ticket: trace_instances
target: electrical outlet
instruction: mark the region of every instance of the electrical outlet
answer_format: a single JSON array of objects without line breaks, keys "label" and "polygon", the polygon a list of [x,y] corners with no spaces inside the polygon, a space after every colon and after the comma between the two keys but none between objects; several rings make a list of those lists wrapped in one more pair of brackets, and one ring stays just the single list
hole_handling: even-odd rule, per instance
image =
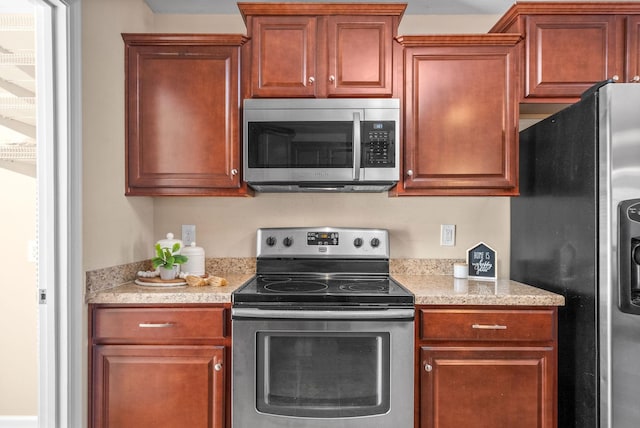
[{"label": "electrical outlet", "polygon": [[455,230],[456,226],[449,224],[442,224],[441,227],[440,246],[455,246]]},{"label": "electrical outlet", "polygon": [[182,225],[182,237],[183,245],[186,246],[190,246],[192,242],[196,242],[196,226],[194,225]]}]

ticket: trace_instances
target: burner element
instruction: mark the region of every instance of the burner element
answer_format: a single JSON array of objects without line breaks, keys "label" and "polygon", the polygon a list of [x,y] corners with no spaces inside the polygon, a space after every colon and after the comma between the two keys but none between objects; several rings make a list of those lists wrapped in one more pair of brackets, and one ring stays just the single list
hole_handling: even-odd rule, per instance
[{"label": "burner element", "polygon": [[340,285],[339,287],[341,290],[355,292],[355,293],[362,292],[387,292],[389,289],[389,284],[388,280],[381,281],[376,281],[356,282]]},{"label": "burner element", "polygon": [[271,282],[264,285],[265,289],[275,292],[291,292],[296,293],[315,292],[324,290],[328,287],[326,283],[317,282],[309,281],[296,281],[286,280],[288,281],[276,282]]}]

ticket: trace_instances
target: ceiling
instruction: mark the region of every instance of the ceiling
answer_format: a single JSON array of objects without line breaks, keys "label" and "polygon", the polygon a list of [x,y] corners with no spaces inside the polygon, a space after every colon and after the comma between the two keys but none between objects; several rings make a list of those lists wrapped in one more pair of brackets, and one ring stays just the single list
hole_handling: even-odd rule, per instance
[{"label": "ceiling", "polygon": [[35,67],[34,9],[32,5],[27,5],[27,0],[13,0],[11,10],[6,3],[0,7],[0,161],[31,161],[35,159],[36,120],[35,83]]},{"label": "ceiling", "polygon": [[[407,0],[403,1],[395,0],[384,1],[384,3],[408,3],[405,14],[421,15],[438,14],[503,14],[516,0]],[[152,10],[157,13],[192,14],[235,14],[239,13],[236,0],[145,0]],[[370,3],[372,0],[345,0],[341,2],[355,2]],[[296,0],[302,2],[321,2],[317,0]],[[264,0],[260,2],[280,2],[283,0]]]}]

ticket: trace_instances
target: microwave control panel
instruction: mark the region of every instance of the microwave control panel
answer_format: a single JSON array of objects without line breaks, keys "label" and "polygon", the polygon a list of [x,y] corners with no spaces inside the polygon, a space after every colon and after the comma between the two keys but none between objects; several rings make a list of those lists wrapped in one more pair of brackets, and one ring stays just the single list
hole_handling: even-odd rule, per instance
[{"label": "microwave control panel", "polygon": [[362,167],[395,167],[395,122],[391,121],[363,121],[362,138]]}]

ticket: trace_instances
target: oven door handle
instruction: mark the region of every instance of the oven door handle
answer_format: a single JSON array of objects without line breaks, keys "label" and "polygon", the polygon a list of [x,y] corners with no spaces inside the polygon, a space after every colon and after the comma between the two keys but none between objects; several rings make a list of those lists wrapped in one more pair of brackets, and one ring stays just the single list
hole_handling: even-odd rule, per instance
[{"label": "oven door handle", "polygon": [[268,309],[248,308],[232,308],[232,318],[237,319],[241,318],[256,319],[312,319],[335,320],[388,320],[392,319],[397,320],[413,320],[415,313],[414,309],[377,309],[355,310],[317,310],[319,309],[307,310]]}]

